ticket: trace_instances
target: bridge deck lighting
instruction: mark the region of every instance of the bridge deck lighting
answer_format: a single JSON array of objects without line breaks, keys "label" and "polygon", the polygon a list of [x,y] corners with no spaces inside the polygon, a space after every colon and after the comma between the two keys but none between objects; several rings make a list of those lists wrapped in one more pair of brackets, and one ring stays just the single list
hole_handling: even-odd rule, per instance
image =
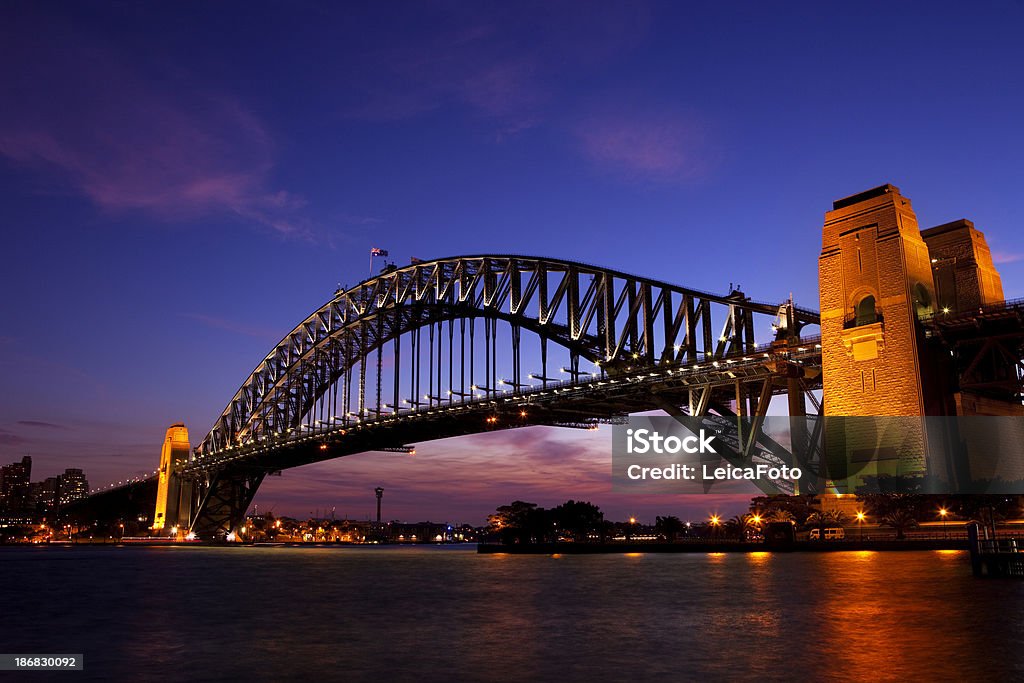
[{"label": "bridge deck lighting", "polygon": [[940,508],[939,511],[939,516],[944,517],[948,515],[948,510],[944,508]]}]

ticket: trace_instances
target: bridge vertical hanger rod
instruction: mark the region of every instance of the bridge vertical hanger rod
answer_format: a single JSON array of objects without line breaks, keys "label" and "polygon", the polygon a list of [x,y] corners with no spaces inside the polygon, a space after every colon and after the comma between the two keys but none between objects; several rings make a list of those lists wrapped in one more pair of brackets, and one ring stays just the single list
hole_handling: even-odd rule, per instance
[{"label": "bridge vertical hanger rod", "polygon": [[375,341],[377,346],[376,357],[377,364],[376,371],[376,415],[379,419],[382,409],[382,377],[383,331],[383,315],[378,312],[377,321],[377,337]]},{"label": "bridge vertical hanger rod", "polygon": [[654,364],[654,316],[651,285],[647,283],[642,283],[640,292],[642,307],[642,321],[643,325],[642,338],[644,353],[644,358],[649,365]]},{"label": "bridge vertical hanger rod", "polygon": [[438,322],[437,337],[437,358],[436,377],[437,383],[436,390],[437,402],[440,407],[443,395],[442,388],[442,368],[443,336],[444,320]]},{"label": "bridge vertical hanger rod", "polygon": [[413,407],[417,406],[421,395],[421,365],[422,347],[421,328],[415,329],[415,346],[416,350],[415,355],[415,378],[412,395]]},{"label": "bridge vertical hanger rod", "polygon": [[[470,358],[469,365],[470,373],[470,383],[471,387],[475,385],[475,318],[469,318]],[[475,394],[475,391],[471,390],[471,394]]]},{"label": "bridge vertical hanger rod", "polygon": [[361,332],[360,337],[360,365],[359,384],[358,407],[358,420],[362,420],[365,414],[366,402],[366,394],[365,390],[366,386],[366,358],[367,352],[366,329],[366,325],[360,325]]},{"label": "bridge vertical hanger rod", "polygon": [[616,345],[615,305],[614,276],[608,275],[602,275],[602,282],[601,300],[599,312],[599,329],[603,329],[604,352],[602,360],[602,366],[612,358]]},{"label": "bridge vertical hanger rod", "polygon": [[[401,351],[401,335],[396,333],[394,337],[393,348],[394,361],[393,364],[393,413],[397,415],[400,408],[400,373]],[[400,324],[396,324],[396,329],[400,329]],[[400,315],[396,310],[396,316]]]},{"label": "bridge vertical hanger rod", "polygon": [[491,376],[489,383],[493,394],[497,394],[497,329],[498,321],[496,318],[492,320],[491,335]]},{"label": "bridge vertical hanger rod", "polygon": [[465,374],[466,370],[466,350],[465,345],[466,341],[466,337],[465,333],[466,329],[465,318],[460,318],[460,353],[461,357],[460,368],[460,400],[464,401],[466,394]]},{"label": "bridge vertical hanger rod", "polygon": [[448,339],[449,343],[448,348],[449,354],[448,363],[449,375],[448,377],[449,405],[453,403],[454,399],[454,367],[453,363],[454,359],[454,320],[449,320],[448,329]]},{"label": "bridge vertical hanger rod", "polygon": [[667,289],[662,289],[662,309],[661,314],[663,325],[663,350],[661,356],[661,362],[671,359],[674,363],[677,355],[674,350],[674,345],[677,332],[674,325],[672,303],[672,292]]},{"label": "bridge vertical hanger rod", "polygon": [[[326,399],[326,394],[322,394],[314,401],[314,412],[317,413],[314,425],[319,426],[321,430],[324,429],[324,410]],[[324,382],[323,378],[319,377],[320,373],[319,369],[315,372],[317,384]]]},{"label": "bridge vertical hanger rod", "polygon": [[701,319],[703,332],[703,348],[700,350],[706,360],[710,356],[714,354],[714,347],[712,326],[711,313],[711,302],[706,299],[701,299],[698,308]]},{"label": "bridge vertical hanger rod", "polygon": [[411,400],[410,407],[411,411],[415,406],[413,402],[417,400],[416,383],[416,369],[418,349],[418,329],[409,333],[410,343],[409,381],[409,391]]},{"label": "bridge vertical hanger rod", "polygon": [[428,408],[432,408],[435,394],[434,387],[434,351],[435,323],[431,322],[428,329],[428,339],[429,343],[428,356],[428,395],[427,402]]},{"label": "bridge vertical hanger rod", "polygon": [[570,337],[574,339],[576,336],[580,321],[579,300],[579,279],[577,269],[570,266],[567,270],[563,277],[568,281],[567,312],[567,321]]},{"label": "bridge vertical hanger rod", "polygon": [[629,331],[628,335],[630,352],[637,353],[639,341],[638,324],[637,318],[634,313],[637,305],[637,284],[635,280],[628,280],[628,309],[630,313],[628,321]]},{"label": "bridge vertical hanger rod", "polygon": [[343,418],[343,422],[346,423],[349,421],[349,417],[351,406],[351,387],[352,365],[350,360],[347,364],[344,376]]},{"label": "bridge vertical hanger rod", "polygon": [[541,370],[543,388],[546,389],[548,381],[547,354],[547,335],[540,335],[541,349],[542,372]]},{"label": "bridge vertical hanger rod", "polygon": [[696,362],[697,358],[697,320],[693,296],[689,294],[684,294],[685,323],[685,334],[684,341],[686,362]]},{"label": "bridge vertical hanger rod", "polygon": [[746,344],[743,350],[747,354],[757,347],[756,346],[753,315],[750,311],[744,310],[744,314],[746,334],[745,340]]},{"label": "bridge vertical hanger rod", "polygon": [[513,374],[514,390],[517,394],[521,389],[522,383],[520,349],[520,335],[521,331],[518,325],[513,324],[511,329],[513,353]]},{"label": "bridge vertical hanger rod", "polygon": [[484,348],[485,354],[484,380],[485,384],[485,394],[489,399],[491,390],[490,375],[490,319],[486,317],[484,319],[484,330],[485,344]]}]

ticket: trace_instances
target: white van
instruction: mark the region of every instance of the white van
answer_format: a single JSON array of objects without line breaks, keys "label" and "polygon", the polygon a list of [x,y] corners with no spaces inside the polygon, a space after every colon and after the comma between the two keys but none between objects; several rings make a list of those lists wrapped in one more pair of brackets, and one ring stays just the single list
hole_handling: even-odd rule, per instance
[{"label": "white van", "polygon": [[[824,529],[824,540],[828,541],[833,540],[843,540],[845,537],[845,529],[838,527],[830,527]],[[809,540],[822,540],[821,529],[819,528],[814,528],[810,530],[809,536]]]}]

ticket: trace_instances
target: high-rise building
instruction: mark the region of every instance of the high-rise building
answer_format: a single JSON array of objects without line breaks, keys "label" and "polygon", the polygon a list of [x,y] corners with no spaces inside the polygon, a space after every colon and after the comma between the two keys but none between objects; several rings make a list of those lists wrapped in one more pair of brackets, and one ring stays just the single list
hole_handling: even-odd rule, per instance
[{"label": "high-rise building", "polygon": [[68,468],[59,478],[59,490],[58,495],[59,505],[61,509],[74,502],[88,497],[89,487],[88,482],[82,470],[73,468]]},{"label": "high-rise building", "polygon": [[36,516],[41,519],[52,520],[56,515],[59,509],[60,477],[49,477],[42,481],[31,483],[31,496]]},{"label": "high-rise building", "polygon": [[20,462],[16,462],[0,468],[0,514],[11,519],[27,517],[31,517],[31,497],[30,482],[32,462],[31,456],[24,456]]}]

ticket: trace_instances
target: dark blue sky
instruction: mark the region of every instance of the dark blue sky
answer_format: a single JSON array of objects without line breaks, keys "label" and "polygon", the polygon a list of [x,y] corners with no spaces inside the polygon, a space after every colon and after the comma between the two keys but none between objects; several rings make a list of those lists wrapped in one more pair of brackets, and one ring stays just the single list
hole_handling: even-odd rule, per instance
[{"label": "dark blue sky", "polygon": [[[0,11],[0,219],[3,232],[0,335],[0,462],[33,454],[37,479],[70,466],[84,467],[96,485],[155,468],[165,426],[184,419],[197,444],[245,376],[278,339],[343,284],[365,278],[370,246],[387,248],[397,260],[489,252],[533,253],[578,259],[717,292],[736,282],[757,299],[782,300],[792,291],[799,303],[816,308],[821,217],[833,199],[890,181],[911,197],[923,227],[967,216],[988,236],[1009,298],[1024,293],[1023,247],[1015,214],[1024,179],[1024,4],[1009,1],[985,3],[551,3],[4,3]],[[421,445],[414,460],[363,456],[288,472],[264,486],[258,501],[287,515],[330,506],[354,516],[371,512],[373,486],[384,485],[395,517],[478,521],[497,504],[521,497],[549,506],[569,497],[588,497],[614,515],[669,513],[697,517],[720,503],[707,499],[632,499],[610,493],[608,433],[589,436],[537,430]],[[482,444],[499,459],[496,472],[474,455]]]}]

